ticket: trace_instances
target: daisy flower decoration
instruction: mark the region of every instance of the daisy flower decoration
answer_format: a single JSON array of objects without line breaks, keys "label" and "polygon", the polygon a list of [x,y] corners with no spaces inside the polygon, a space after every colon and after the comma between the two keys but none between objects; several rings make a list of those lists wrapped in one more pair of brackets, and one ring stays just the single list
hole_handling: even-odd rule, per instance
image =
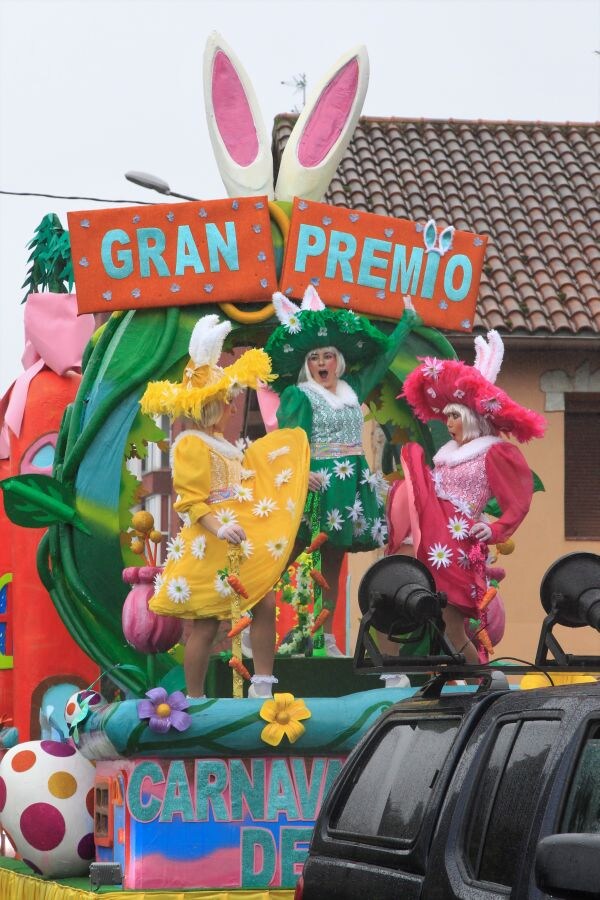
[{"label": "daisy flower decoration", "polygon": [[371,538],[381,546],[383,545],[387,537],[387,527],[381,518],[374,518],[371,530]]},{"label": "daisy flower decoration", "polygon": [[233,489],[235,498],[238,502],[253,501],[253,491],[250,487],[239,484],[238,485],[234,485]]},{"label": "daisy flower decoration", "polygon": [[206,538],[204,535],[200,535],[193,540],[191,546],[191,552],[193,557],[198,560],[202,560],[204,558],[206,550]]},{"label": "daisy flower decoration", "polygon": [[434,357],[424,357],[423,360],[422,370],[425,377],[437,380],[443,369],[443,361]]},{"label": "daisy flower decoration", "polygon": [[333,509],[327,512],[327,528],[331,531],[341,531],[343,524],[343,517],[338,509]]},{"label": "daisy flower decoration", "polygon": [[300,315],[292,313],[287,319],[285,326],[290,334],[296,334],[300,332],[302,328],[299,316]]},{"label": "daisy flower decoration", "polygon": [[288,545],[288,539],[282,536],[278,539],[269,541],[266,544],[267,549],[272,556],[276,559],[280,559],[283,555]]},{"label": "daisy flower decoration", "polygon": [[215,577],[214,583],[214,587],[218,594],[223,597],[229,597],[233,592],[231,587],[227,581],[227,571],[219,571]]},{"label": "daisy flower decoration", "polygon": [[344,480],[354,474],[355,464],[348,459],[340,461],[336,461],[334,464],[334,471],[337,478]]},{"label": "daisy flower decoration", "polygon": [[436,543],[430,547],[428,554],[429,562],[437,569],[450,567],[452,559],[452,550],[447,545],[443,545],[440,543]]},{"label": "daisy flower decoration", "polygon": [[227,508],[223,508],[215,512],[215,517],[218,521],[220,525],[237,525],[238,521],[236,513],[231,509]]},{"label": "daisy flower decoration", "polygon": [[191,590],[187,579],[183,577],[180,577],[169,580],[167,583],[167,594],[170,600],[176,604],[185,604],[191,598]]},{"label": "daisy flower decoration", "polygon": [[346,509],[349,515],[348,514],[349,519],[353,522],[357,522],[363,515],[364,511],[362,502],[358,494],[352,506],[347,506]]},{"label": "daisy flower decoration", "polygon": [[469,530],[469,522],[462,516],[457,516],[449,518],[447,525],[449,531],[452,537],[456,540],[463,540],[468,536]]},{"label": "daisy flower decoration", "polygon": [[264,497],[257,501],[252,511],[253,515],[259,518],[266,518],[270,516],[272,512],[278,508],[276,503],[272,498]]},{"label": "daisy flower decoration", "polygon": [[291,468],[286,468],[279,472],[275,478],[275,486],[280,489],[283,485],[288,483],[292,477],[293,471]]},{"label": "daisy flower decoration", "polygon": [[179,535],[167,543],[167,559],[176,561],[181,560],[185,552],[185,540]]},{"label": "daisy flower decoration", "polygon": [[279,457],[284,455],[289,454],[290,451],[289,446],[283,446],[270,451],[267,455],[268,461],[272,462]]},{"label": "daisy flower decoration", "polygon": [[486,414],[492,415],[499,412],[502,407],[500,400],[496,397],[490,397],[482,401],[482,406]]},{"label": "daisy flower decoration", "polygon": [[247,539],[241,541],[239,546],[244,558],[248,558],[253,555],[254,549],[254,545],[252,541]]},{"label": "daisy flower decoration", "polygon": [[325,492],[329,487],[331,482],[332,474],[327,468],[324,467],[316,471],[321,478],[320,492]]}]

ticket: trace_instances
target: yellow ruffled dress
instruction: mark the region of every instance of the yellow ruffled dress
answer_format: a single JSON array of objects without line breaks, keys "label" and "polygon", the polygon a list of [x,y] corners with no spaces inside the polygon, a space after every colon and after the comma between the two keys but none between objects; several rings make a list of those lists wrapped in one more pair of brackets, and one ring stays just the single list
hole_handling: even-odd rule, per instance
[{"label": "yellow ruffled dress", "polygon": [[232,590],[226,580],[228,542],[216,537],[203,527],[199,519],[210,512],[223,524],[235,521],[245,530],[247,539],[243,542],[239,578],[249,596],[241,601],[241,612],[250,609],[275,585],[286,565],[299,527],[307,492],[310,458],[308,441],[302,428],[277,430],[254,442],[243,452],[219,435],[210,435],[198,430],[187,430],[177,438],[172,449],[172,465],[174,486],[178,496],[175,507],[184,524],[177,536],[169,544],[167,561],[163,573],[158,576],[154,596],[148,605],[155,613],[189,619],[204,618],[228,619],[231,615]]}]

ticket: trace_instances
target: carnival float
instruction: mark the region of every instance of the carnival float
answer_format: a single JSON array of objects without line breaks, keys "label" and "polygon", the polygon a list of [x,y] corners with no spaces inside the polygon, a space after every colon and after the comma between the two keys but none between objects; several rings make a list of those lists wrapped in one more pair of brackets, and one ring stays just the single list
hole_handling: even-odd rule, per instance
[{"label": "carnival float", "polygon": [[[412,439],[430,461],[444,438],[401,397],[405,380],[423,359],[433,366],[456,357],[440,328],[470,333],[487,239],[482,235],[325,204],[321,201],[352,134],[368,87],[368,59],[364,47],[352,49],[327,73],[300,115],[282,157],[275,185],[270,143],[252,86],[235,54],[218,35],[212,35],[204,56],[204,87],[209,134],[228,195],[226,199],[71,212],[68,226],[76,295],[38,292],[27,299],[29,394],[16,383],[2,409],[10,446],[3,472],[3,583],[12,589],[3,611],[12,611],[14,655],[8,636],[2,651],[2,712],[13,718],[21,741],[6,752],[0,766],[0,820],[21,860],[0,866],[0,896],[43,899],[86,896],[85,886],[139,896],[235,898],[292,898],[318,808],[345,758],[376,718],[411,688],[386,686],[377,675],[353,675],[351,659],[328,653],[322,630],[334,608],[326,601],[325,550],[349,522],[349,534],[369,537],[359,549],[384,548],[386,528],[381,496],[367,516],[363,496],[323,502],[328,518],[306,507],[298,552],[287,565],[310,477],[305,436],[291,449],[275,428],[289,386],[296,392],[297,357],[330,345],[335,328],[343,335],[348,383],[385,437],[380,460],[361,463],[361,484],[376,494],[398,477],[399,445]],[[241,655],[241,629],[249,624],[246,580],[261,582],[250,562],[249,536],[229,541],[214,589],[227,606],[232,645],[209,658],[205,693],[191,691],[184,670],[191,615],[159,614],[150,608],[165,583],[160,531],[144,507],[130,462],[167,438],[155,416],[175,410],[195,419],[186,397],[230,397],[242,386],[257,387],[265,422],[264,454],[272,482],[271,493],[254,494],[254,471],[218,510],[214,533],[194,536],[194,559],[206,567],[212,542],[224,545],[243,501],[265,530],[286,635],[279,634],[274,671],[245,696],[253,660]],[[31,709],[39,709],[50,679],[74,685],[64,717],[66,732],[42,733],[30,727]],[[340,491],[358,463],[345,438],[313,471],[321,472],[317,498],[337,475]],[[192,352],[196,330],[224,324],[215,358]],[[472,632],[502,630],[498,600],[471,621]],[[39,656],[40,673],[17,642],[20,632],[37,648],[45,633],[52,656]],[[72,351],[57,362],[51,357],[56,327],[72,336]],[[285,494],[289,523],[274,532],[267,518]],[[275,371],[241,362],[265,347],[273,353]],[[179,575],[170,580],[172,605],[187,602],[187,582]],[[170,536],[167,567],[182,554],[184,538]],[[362,382],[367,354],[378,363],[375,383]],[[30,589],[34,547],[39,575],[35,603]],[[221,347],[236,354],[230,367],[218,368]],[[31,331],[36,316],[62,316],[56,325],[43,318],[34,338]],[[46,420],[33,406],[38,381]],[[14,427],[16,395],[21,398],[22,426]],[[92,313],[106,320],[91,334]]]}]

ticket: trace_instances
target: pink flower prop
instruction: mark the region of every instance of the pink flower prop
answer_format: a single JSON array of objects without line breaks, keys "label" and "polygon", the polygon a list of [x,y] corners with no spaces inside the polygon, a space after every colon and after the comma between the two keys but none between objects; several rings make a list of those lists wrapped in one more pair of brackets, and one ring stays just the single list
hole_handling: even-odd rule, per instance
[{"label": "pink flower prop", "polygon": [[443,362],[437,358],[433,357],[418,358],[422,360],[423,364],[422,367],[422,371],[425,377],[437,380],[444,367]]},{"label": "pink flower prop", "polygon": [[189,707],[189,702],[181,691],[176,691],[169,695],[163,687],[155,687],[146,692],[147,699],[139,700],[137,706],[139,720],[149,719],[149,728],[158,733],[166,733],[171,727],[181,732],[188,729],[192,721],[190,716],[185,710]]}]

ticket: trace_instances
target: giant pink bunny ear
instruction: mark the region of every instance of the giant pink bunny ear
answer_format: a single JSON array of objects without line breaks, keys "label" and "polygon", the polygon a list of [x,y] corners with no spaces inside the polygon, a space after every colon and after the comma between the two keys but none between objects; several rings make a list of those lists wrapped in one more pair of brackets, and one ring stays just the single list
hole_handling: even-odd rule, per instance
[{"label": "giant pink bunny ear", "polygon": [[282,156],[275,192],[276,199],[290,201],[295,196],[320,201],[324,194],[351,139],[362,108],[368,84],[369,66],[366,47],[360,46],[349,51],[341,57],[320,83],[307,102],[289,138]]},{"label": "giant pink bunny ear", "polygon": [[297,317],[301,310],[297,305],[281,292],[275,292],[272,297],[274,307],[276,315],[280,322],[284,325],[289,325],[292,317]]},{"label": "giant pink bunny ear", "polygon": [[314,286],[310,283],[305,291],[301,305],[301,310],[319,311],[326,308]]},{"label": "giant pink bunny ear", "polygon": [[213,32],[207,42],[204,55],[204,94],[208,128],[218,167],[229,197],[265,195],[273,199],[273,166],[270,143],[252,85],[242,65],[231,49],[217,32]]}]

